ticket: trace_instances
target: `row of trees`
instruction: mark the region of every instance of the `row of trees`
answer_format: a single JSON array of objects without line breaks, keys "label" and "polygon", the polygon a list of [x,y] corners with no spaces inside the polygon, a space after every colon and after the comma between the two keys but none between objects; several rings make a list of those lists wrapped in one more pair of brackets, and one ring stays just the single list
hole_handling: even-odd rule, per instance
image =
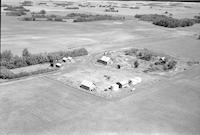
[{"label": "row of trees", "polygon": [[186,19],[188,18],[182,19],[177,19],[164,15],[153,14],[150,14],[146,15],[135,15],[135,18],[139,18],[141,20],[145,21],[149,21],[153,22],[153,24],[160,26],[172,28],[178,27],[182,27],[191,26],[196,23],[200,23],[200,17],[198,16],[196,16],[192,19]]},{"label": "row of trees", "polygon": [[71,13],[69,14],[65,17],[70,18],[74,18],[75,20],[75,22],[85,22],[92,21],[107,20],[120,20],[125,18],[121,17],[120,17],[108,15],[94,15],[90,14],[78,13]]},{"label": "row of trees", "polygon": [[36,54],[32,54],[27,50],[29,49],[24,49],[22,52],[22,56],[15,55],[15,57],[10,50],[6,50],[4,51],[0,54],[1,62],[1,66],[3,66],[9,69],[11,69],[28,66],[33,65],[40,64],[48,62],[52,62],[63,58],[64,57],[74,57],[86,55],[88,54],[88,51],[84,48],[79,48],[81,49],[77,49],[66,51],[62,51],[47,53]]}]

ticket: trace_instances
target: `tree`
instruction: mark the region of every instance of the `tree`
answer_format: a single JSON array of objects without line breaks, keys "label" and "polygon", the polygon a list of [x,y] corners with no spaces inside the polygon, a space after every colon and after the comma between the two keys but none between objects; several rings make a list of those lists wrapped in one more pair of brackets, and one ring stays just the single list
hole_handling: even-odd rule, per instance
[{"label": "tree", "polygon": [[31,56],[31,55],[26,47],[22,52],[22,56],[26,58]]},{"label": "tree", "polygon": [[2,60],[5,59],[3,60],[10,61],[13,57],[13,55],[11,51],[10,50],[6,50],[2,52],[0,56]]},{"label": "tree", "polygon": [[137,68],[139,66],[139,62],[136,60],[134,63],[134,67]]},{"label": "tree", "polygon": [[13,79],[15,76],[15,74],[6,68],[4,67],[0,67],[1,72],[0,73],[0,78],[3,79]]},{"label": "tree", "polygon": [[38,13],[42,14],[46,14],[46,11],[44,10],[40,10],[40,12]]}]

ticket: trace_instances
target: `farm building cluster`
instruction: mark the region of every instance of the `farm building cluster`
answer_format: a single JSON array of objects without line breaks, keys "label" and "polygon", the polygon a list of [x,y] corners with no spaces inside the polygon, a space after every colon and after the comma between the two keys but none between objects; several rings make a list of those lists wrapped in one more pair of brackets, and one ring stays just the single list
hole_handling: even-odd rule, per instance
[{"label": "farm building cluster", "polygon": [[[133,78],[132,78],[128,80],[124,80],[114,83],[107,87],[105,87],[104,91],[106,91],[110,90],[116,92],[120,90],[121,89],[126,88],[130,88],[130,90],[135,90],[134,86],[142,82],[142,79],[139,77],[135,77]],[[87,80],[83,80],[81,83],[80,87],[86,90],[93,91],[95,91],[97,88],[96,84],[92,82]]]},{"label": "farm building cluster", "polygon": [[59,68],[62,67],[63,64],[61,63],[73,63],[76,61],[71,57],[63,57],[62,60],[60,60],[52,61],[54,60],[50,61],[50,66],[53,67],[54,67],[54,66]]},{"label": "farm building cluster", "polygon": [[[62,82],[93,94],[105,97],[115,97],[120,96],[126,93],[129,93],[135,90],[140,83],[145,84],[153,82],[158,79],[158,76],[152,76],[151,74],[147,74],[147,71],[155,73],[171,73],[167,71],[174,71],[179,67],[184,66],[179,63],[177,63],[177,59],[167,55],[163,54],[156,53],[152,51],[145,49],[125,49],[127,50],[113,51],[106,51],[102,53],[96,54],[89,59],[83,61],[88,61],[86,62],[75,64],[75,68],[70,72],[59,77],[57,79]],[[62,59],[65,60],[65,58]]]},{"label": "farm building cluster", "polygon": [[110,51],[106,51],[103,55],[101,54],[97,56],[97,61],[94,63],[98,64],[110,66],[115,68],[120,69],[133,70],[139,72],[162,72],[172,70],[174,70],[178,64],[176,59],[168,55],[156,53],[147,49],[127,49],[129,50],[121,51],[115,51],[117,52]]}]

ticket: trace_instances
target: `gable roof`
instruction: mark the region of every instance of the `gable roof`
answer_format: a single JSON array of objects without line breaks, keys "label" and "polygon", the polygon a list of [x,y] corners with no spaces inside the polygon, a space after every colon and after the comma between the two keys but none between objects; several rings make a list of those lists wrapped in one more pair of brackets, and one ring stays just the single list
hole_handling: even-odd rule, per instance
[{"label": "gable roof", "polygon": [[83,80],[81,84],[82,85],[92,88],[95,88],[95,85],[91,82],[87,80]]},{"label": "gable roof", "polygon": [[108,62],[112,59],[111,58],[106,56],[102,56],[101,59],[103,61]]}]

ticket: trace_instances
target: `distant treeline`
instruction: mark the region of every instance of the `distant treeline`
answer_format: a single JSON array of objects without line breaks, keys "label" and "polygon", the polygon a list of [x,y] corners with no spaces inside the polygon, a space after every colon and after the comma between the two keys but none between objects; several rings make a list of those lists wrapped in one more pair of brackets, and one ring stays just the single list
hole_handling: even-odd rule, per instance
[{"label": "distant treeline", "polygon": [[16,55],[14,56],[10,50],[6,50],[1,53],[0,55],[1,63],[0,62],[1,66],[5,67],[8,69],[12,69],[17,68],[24,67],[32,65],[40,64],[48,62],[51,62],[62,59],[64,57],[75,57],[79,56],[88,55],[88,51],[84,48],[79,48],[81,49],[77,49],[65,51],[60,51],[48,53],[35,54],[31,54],[28,50],[29,49],[24,49],[21,56]]},{"label": "distant treeline", "polygon": [[26,16],[21,18],[22,21],[36,21],[41,19],[42,18],[44,19],[42,20],[49,21],[65,21],[63,22],[73,20],[72,22],[86,22],[93,21],[110,20],[121,20],[125,19],[124,17],[108,15],[102,15],[98,14],[94,15],[93,14],[77,13],[72,13],[65,15],[67,16],[53,15],[54,14],[49,15],[45,15],[45,12],[44,14],[38,13],[34,13],[36,14],[32,14],[32,16],[28,17]]},{"label": "distant treeline", "polygon": [[169,16],[164,15],[152,14],[146,14],[142,15],[135,15],[135,18],[137,18],[143,21],[149,21],[153,23],[155,25],[171,28],[181,27],[185,27],[194,25],[196,23],[200,23],[200,16],[194,16],[194,18],[192,19],[185,18],[183,19],[176,19]]},{"label": "distant treeline", "polygon": [[[200,2],[200,0],[142,0],[145,1],[150,1],[163,2]],[[109,0],[112,1],[142,1],[140,0]]]},{"label": "distant treeline", "polygon": [[98,15],[100,14],[94,15],[90,14],[78,13],[71,13],[66,16],[66,17],[70,18],[75,19],[75,22],[84,22],[93,21],[108,20],[122,20],[126,18],[122,17],[109,15]]}]

